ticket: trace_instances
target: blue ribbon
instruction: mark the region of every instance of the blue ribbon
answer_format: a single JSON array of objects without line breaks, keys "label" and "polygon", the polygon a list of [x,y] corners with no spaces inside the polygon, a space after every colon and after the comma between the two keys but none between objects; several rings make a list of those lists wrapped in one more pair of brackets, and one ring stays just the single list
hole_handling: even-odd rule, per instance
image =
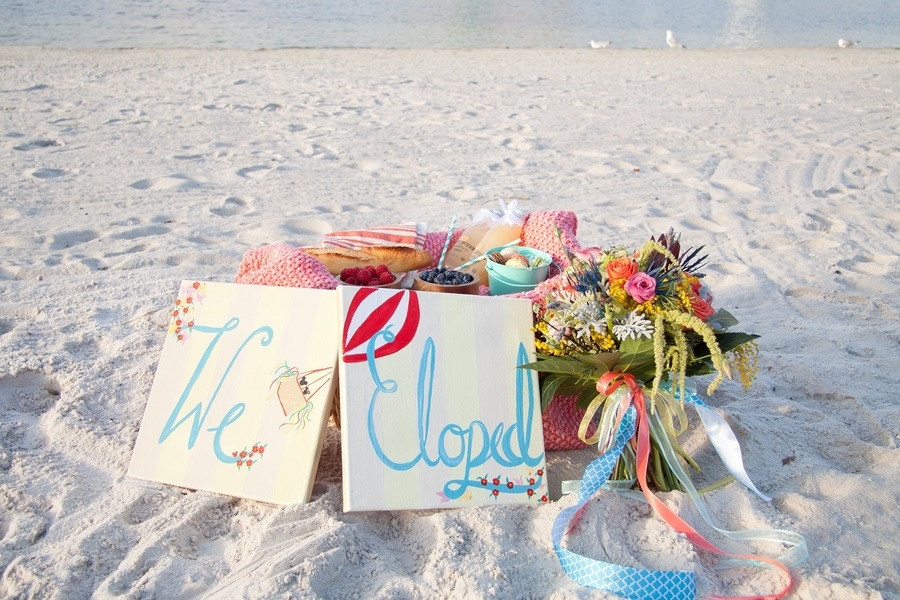
[{"label": "blue ribbon", "polygon": [[[555,520],[552,529],[552,541],[563,570],[576,582],[587,587],[608,591],[632,600],[688,600],[696,597],[696,580],[693,572],[677,571],[658,571],[625,567],[582,556],[562,547],[562,538],[577,520],[579,513],[600,489],[617,489],[608,481],[616,462],[635,432],[637,412],[632,405],[627,410],[616,432],[613,446],[587,466],[577,491],[578,497],[575,505],[562,510]],[[795,566],[807,558],[807,546],[803,536],[790,531],[771,529],[748,530],[735,532],[716,527],[688,475],[681,466],[673,450],[666,442],[659,446],[666,461],[705,521],[714,529],[729,538],[743,541],[758,540],[784,544],[791,549],[777,560],[788,567]],[[717,451],[732,474],[764,500],[770,500],[755,488],[744,470],[736,438],[727,423],[702,402],[691,390],[684,399],[685,403],[694,405],[700,415]],[[743,560],[732,559],[719,562],[718,568],[764,564]],[[650,425],[657,439],[665,439],[665,432],[657,419],[650,418]],[[644,500],[642,495],[618,488],[620,494]],[[574,482],[563,482],[564,488],[571,487]]]},{"label": "blue ribbon", "polygon": [[627,411],[616,433],[614,445],[586,467],[575,505],[562,510],[554,521],[552,532],[553,545],[563,569],[571,579],[584,586],[611,592],[632,600],[692,600],[696,595],[696,580],[693,572],[679,571],[658,571],[625,567],[582,556],[562,547],[562,538],[571,522],[607,481],[622,450],[635,434],[636,410],[631,406]]}]

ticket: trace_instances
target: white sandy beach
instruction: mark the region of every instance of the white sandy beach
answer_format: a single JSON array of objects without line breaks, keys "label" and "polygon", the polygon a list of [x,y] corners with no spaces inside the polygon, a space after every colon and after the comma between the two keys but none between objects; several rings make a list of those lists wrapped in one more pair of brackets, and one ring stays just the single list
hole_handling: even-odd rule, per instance
[{"label": "white sandy beach", "polygon": [[[900,599],[900,406],[900,201],[900,52],[892,50],[784,49],[742,51],[614,50],[479,50],[81,51],[0,46],[0,596],[8,598],[614,598],[575,584],[561,571],[549,537],[553,518],[575,498],[560,495],[561,480],[578,479],[597,449],[547,453],[553,503],[433,512],[342,513],[340,431],[330,426],[311,503],[282,507],[139,482],[125,476],[168,324],[167,310],[182,279],[232,281],[245,251],[273,242],[316,246],[327,231],[421,220],[443,230],[498,198],[515,196],[526,209],[569,209],[579,215],[578,239],[585,245],[635,245],[674,226],[688,246],[705,244],[711,255],[706,277],[720,305],[741,319],[741,329],[761,334],[761,373],[749,393],[729,381],[708,402],[726,416],[741,441],[748,473],[773,502],[767,505],[743,486],[730,484],[703,496],[719,525],[729,529],[776,527],[802,533],[811,555],[797,570],[793,598],[847,600]],[[722,571],[639,503],[605,492],[587,510],[571,546],[585,555],[637,567],[696,570],[702,593],[770,593],[783,583],[774,571]],[[696,479],[701,488],[727,475],[696,426],[682,440],[706,469]],[[693,523],[701,523],[682,493],[661,496]]]}]

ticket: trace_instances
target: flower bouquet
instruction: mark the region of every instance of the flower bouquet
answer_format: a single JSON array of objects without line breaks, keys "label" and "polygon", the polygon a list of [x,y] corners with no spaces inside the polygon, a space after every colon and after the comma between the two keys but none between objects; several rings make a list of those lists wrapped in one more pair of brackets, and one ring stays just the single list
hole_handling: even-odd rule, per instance
[{"label": "flower bouquet", "polygon": [[[736,371],[743,386],[750,386],[758,368],[756,335],[728,330],[739,322],[725,309],[713,309],[713,297],[703,282],[702,269],[709,255],[703,254],[703,247],[682,249],[679,236],[671,230],[632,251],[621,247],[573,253],[564,246],[570,264],[545,297],[535,302],[536,361],[522,367],[542,372],[541,385],[542,406],[545,410],[554,397],[578,395],[579,407],[586,410],[578,435],[586,444],[598,443],[602,451],[610,446],[626,409],[634,399],[646,405],[650,435],[650,458],[646,476],[650,485],[661,491],[683,489],[670,464],[674,453],[694,468],[698,466],[678,444],[677,437],[688,426],[683,404],[690,377],[715,374],[707,389],[708,395]],[[628,487],[637,479],[634,445],[627,447],[618,460],[610,478]]]}]

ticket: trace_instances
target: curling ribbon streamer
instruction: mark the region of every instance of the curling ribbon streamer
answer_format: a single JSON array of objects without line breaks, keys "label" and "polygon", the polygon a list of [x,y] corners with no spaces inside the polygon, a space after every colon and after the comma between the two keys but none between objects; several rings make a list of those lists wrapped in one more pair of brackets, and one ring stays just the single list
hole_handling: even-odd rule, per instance
[{"label": "curling ribbon streamer", "polygon": [[686,391],[683,400],[694,407],[698,414],[710,440],[728,471],[740,482],[766,502],[770,502],[771,498],[759,491],[750,479],[744,467],[738,440],[724,418],[709,407],[692,391]]},{"label": "curling ribbon streamer", "polygon": [[562,510],[553,522],[552,533],[553,545],[562,567],[568,576],[581,585],[614,593],[633,600],[693,600],[696,595],[696,583],[694,573],[685,571],[655,571],[625,567],[588,558],[562,547],[562,538],[570,524],[574,528],[574,523],[588,502],[607,480],[621,452],[634,435],[636,412],[631,406],[625,413],[615,436],[613,446],[586,467],[575,505]]},{"label": "curling ribbon streamer", "polygon": [[[612,446],[586,467],[576,505],[565,509],[555,519],[552,531],[553,544],[564,571],[575,581],[586,586],[611,592],[633,600],[648,600],[653,599],[672,600],[693,599],[696,595],[696,581],[693,572],[677,571],[656,571],[624,567],[584,557],[562,547],[561,543],[564,533],[571,532],[588,501],[603,485],[609,477],[616,461],[627,443],[636,437],[637,445],[637,476],[640,487],[647,501],[658,515],[679,533],[683,533],[696,547],[736,560],[724,561],[721,566],[740,564],[771,566],[783,572],[789,580],[782,590],[772,595],[739,597],[743,600],[774,600],[785,597],[793,585],[790,572],[784,563],[768,557],[727,552],[710,543],[657,498],[649,489],[646,476],[650,450],[650,423],[642,389],[632,375],[619,373],[606,373],[598,384],[598,391],[608,396],[624,385],[629,392],[629,401],[626,409],[620,413]],[[764,539],[795,545],[794,550],[789,555],[791,564],[805,559],[806,545],[801,535],[768,529],[763,532],[722,532],[738,539]],[[691,496],[708,520],[706,512],[688,477],[686,488],[693,491]],[[676,474],[686,476],[672,452],[667,458],[675,460]],[[724,596],[709,596],[716,599],[729,598]]]}]

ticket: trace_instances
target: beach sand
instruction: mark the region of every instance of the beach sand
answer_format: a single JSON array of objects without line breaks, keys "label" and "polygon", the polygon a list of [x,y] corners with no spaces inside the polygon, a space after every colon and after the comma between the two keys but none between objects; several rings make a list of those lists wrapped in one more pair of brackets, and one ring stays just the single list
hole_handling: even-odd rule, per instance
[{"label": "beach sand", "polygon": [[[773,501],[769,505],[736,483],[704,495],[717,524],[728,529],[775,527],[801,532],[809,542],[810,558],[796,570],[794,598],[842,600],[900,598],[898,547],[900,304],[900,53],[892,50],[784,49],[742,51],[612,50],[482,50],[80,51],[1,47],[0,63],[0,596],[11,598],[613,598],[573,583],[560,569],[549,538],[553,518],[575,498],[559,494],[561,480],[577,479],[597,449],[547,453],[553,502],[541,506],[353,514],[342,513],[339,431],[329,428],[311,504],[280,507],[140,482],[125,476],[167,327],[167,310],[182,279],[232,281],[244,251],[273,241],[315,246],[327,231],[416,220],[445,231],[453,215],[464,219],[499,197],[518,197],[525,208],[576,211],[583,245],[635,245],[674,226],[687,245],[705,245],[710,252],[707,280],[720,305],[741,319],[741,329],[761,334],[761,373],[749,393],[727,383],[708,402],[726,416],[741,441],[749,476]],[[770,593],[784,583],[774,571],[716,571],[715,562],[633,500],[604,492],[590,505],[570,546],[588,556],[633,566],[696,570],[701,592]],[[695,423],[682,441],[701,463],[698,486],[713,484],[727,475]],[[682,494],[661,496],[694,524],[701,522]]]}]

